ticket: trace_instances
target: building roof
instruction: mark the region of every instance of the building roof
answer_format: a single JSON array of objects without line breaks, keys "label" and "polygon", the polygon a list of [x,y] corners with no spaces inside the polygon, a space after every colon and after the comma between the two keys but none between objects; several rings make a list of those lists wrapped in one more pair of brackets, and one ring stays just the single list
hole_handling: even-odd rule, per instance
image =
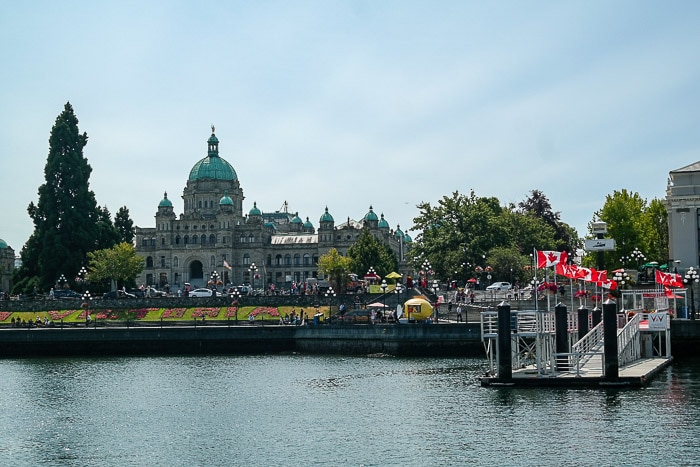
[{"label": "building roof", "polygon": [[0,249],[6,249],[8,246],[6,242],[4,240],[0,239]]},{"label": "building roof", "polygon": [[207,142],[208,146],[208,155],[204,158],[198,161],[192,168],[189,175],[189,181],[194,181],[208,179],[229,181],[233,181],[237,179],[237,174],[231,165],[225,160],[219,156],[218,146],[219,142],[213,131],[214,127],[212,125],[212,134]]},{"label": "building roof", "polygon": [[366,221],[378,221],[378,216],[377,218],[376,212],[375,214],[371,205],[368,212],[364,217],[365,222]]},{"label": "building roof", "polygon": [[228,192],[227,191],[223,194],[225,195],[220,199],[219,204],[222,205],[232,205],[234,204],[232,199],[228,196]]},{"label": "building roof", "polygon": [[262,214],[260,210],[260,209],[257,208],[257,205],[255,201],[253,207],[249,212],[249,216],[261,216]]},{"label": "building roof", "polygon": [[700,172],[700,161],[693,163],[684,167],[674,170],[671,171],[671,173],[682,172]]},{"label": "building roof", "polygon": [[322,216],[321,215],[320,222],[334,222],[334,220],[332,216],[328,211],[328,207],[326,205],[325,212]]},{"label": "building roof", "polygon": [[160,201],[158,207],[173,207],[173,206],[172,202],[168,199],[167,194],[167,192],[164,193],[164,198]]}]

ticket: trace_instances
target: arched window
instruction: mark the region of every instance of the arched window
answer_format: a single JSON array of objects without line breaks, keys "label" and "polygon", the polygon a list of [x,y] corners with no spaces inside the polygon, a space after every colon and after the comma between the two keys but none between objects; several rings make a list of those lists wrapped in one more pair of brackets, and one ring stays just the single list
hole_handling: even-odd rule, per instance
[{"label": "arched window", "polygon": [[253,234],[252,233],[250,234],[248,239],[249,243],[253,243],[255,242],[255,238]]},{"label": "arched window", "polygon": [[291,256],[290,254],[286,254],[284,258],[284,264],[287,265],[291,265]]},{"label": "arched window", "polygon": [[181,238],[178,234],[175,238],[175,244],[178,245],[180,244]]},{"label": "arched window", "polygon": [[216,266],[216,260],[214,255],[213,254],[210,258],[210,266],[211,268],[215,268]]},{"label": "arched window", "polygon": [[246,241],[246,236],[242,234],[241,234],[239,238],[239,242],[241,243],[245,243]]},{"label": "arched window", "polygon": [[266,265],[271,266],[272,266],[272,255],[270,254],[268,254],[266,260]]},{"label": "arched window", "polygon": [[278,254],[275,258],[275,265],[278,266],[282,265],[282,255]]},{"label": "arched window", "polygon": [[309,254],[304,254],[303,259],[303,264],[307,266],[310,265],[311,265],[311,258]]},{"label": "arched window", "polygon": [[298,253],[294,255],[294,260],[293,264],[296,266],[302,265],[301,264],[301,257]]},{"label": "arched window", "polygon": [[184,237],[184,243],[185,245],[189,244],[189,237],[190,236],[186,235]]},{"label": "arched window", "polygon": [[212,234],[209,237],[209,243],[212,244],[216,244],[216,235]]},{"label": "arched window", "polygon": [[197,235],[193,235],[192,238],[192,242],[193,244],[197,244],[198,242],[199,237]]},{"label": "arched window", "polygon": [[201,237],[201,243],[202,245],[206,244],[206,239],[207,239],[206,235],[202,234]]},{"label": "arched window", "polygon": [[174,256],[173,259],[173,267],[177,268],[178,266],[179,268],[179,260],[177,256]]},{"label": "arched window", "polygon": [[319,259],[317,255],[314,255],[312,259],[314,265],[317,265]]},{"label": "arched window", "polygon": [[147,247],[148,245],[148,240],[147,238],[143,238],[142,241],[142,245],[143,247]]},{"label": "arched window", "polygon": [[243,257],[243,265],[250,265],[251,263],[251,259],[249,255],[248,254],[244,254]]},{"label": "arched window", "polygon": [[149,268],[153,268],[154,262],[152,257],[150,256],[149,255],[146,259],[146,267]]}]

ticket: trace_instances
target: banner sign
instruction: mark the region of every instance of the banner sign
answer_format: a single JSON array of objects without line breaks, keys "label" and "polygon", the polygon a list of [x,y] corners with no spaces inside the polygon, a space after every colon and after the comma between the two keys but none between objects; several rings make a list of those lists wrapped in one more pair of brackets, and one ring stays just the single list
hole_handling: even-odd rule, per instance
[{"label": "banner sign", "polygon": [[590,251],[600,251],[615,250],[616,246],[614,239],[586,239],[585,242],[585,250]]}]

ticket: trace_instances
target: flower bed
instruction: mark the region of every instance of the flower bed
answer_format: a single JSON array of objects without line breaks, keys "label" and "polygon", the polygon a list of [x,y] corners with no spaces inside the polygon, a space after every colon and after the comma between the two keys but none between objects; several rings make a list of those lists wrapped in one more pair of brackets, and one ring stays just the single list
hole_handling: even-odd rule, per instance
[{"label": "flower bed", "polygon": [[13,312],[0,312],[0,321],[4,321],[8,318],[9,318],[12,313]]},{"label": "flower bed", "polygon": [[78,310],[64,310],[62,311],[50,311],[48,312],[50,317],[52,321],[59,321],[73,313],[77,311]]},{"label": "flower bed", "polygon": [[279,312],[276,308],[266,307],[256,307],[254,310],[249,313],[249,316],[251,316],[255,317],[261,314],[267,314],[272,317],[278,317],[280,316]]},{"label": "flower bed", "polygon": [[195,308],[192,314],[193,318],[199,318],[204,316],[212,318],[217,318],[220,311],[220,308]]},{"label": "flower bed", "polygon": [[112,310],[100,310],[96,315],[96,319],[98,319],[105,320],[103,319],[115,320],[119,319],[119,317],[117,313]]},{"label": "flower bed", "polygon": [[239,307],[230,307],[226,309],[226,313],[225,316],[226,318],[235,317],[237,316],[238,308]]},{"label": "flower bed", "polygon": [[174,308],[170,309],[165,309],[163,312],[161,317],[164,319],[173,318],[178,319],[182,319],[187,309],[185,308]]}]

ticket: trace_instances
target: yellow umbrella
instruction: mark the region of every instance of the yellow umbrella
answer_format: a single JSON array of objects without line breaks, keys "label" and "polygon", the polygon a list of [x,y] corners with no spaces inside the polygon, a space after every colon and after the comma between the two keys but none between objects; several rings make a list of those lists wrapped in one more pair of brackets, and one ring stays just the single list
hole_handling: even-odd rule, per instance
[{"label": "yellow umbrella", "polygon": [[394,272],[390,272],[386,277],[388,279],[397,279],[402,277],[402,275],[398,273]]}]

